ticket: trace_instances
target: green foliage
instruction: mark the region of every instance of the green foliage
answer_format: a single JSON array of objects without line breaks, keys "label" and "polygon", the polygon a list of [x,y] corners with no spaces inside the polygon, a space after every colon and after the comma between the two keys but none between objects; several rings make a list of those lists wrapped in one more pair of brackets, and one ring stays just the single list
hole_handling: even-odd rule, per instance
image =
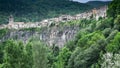
[{"label": "green foliage", "polygon": [[94,23],[97,21],[93,19],[90,20],[84,19],[83,18],[80,22],[79,26],[82,28],[84,28],[89,26],[89,24]]},{"label": "green foliage", "polygon": [[119,14],[115,20],[115,24],[120,24],[120,16]]},{"label": "green foliage", "polygon": [[52,51],[54,56],[58,56],[59,54],[59,47],[54,45],[52,47]]},{"label": "green foliage", "polygon": [[120,32],[118,33],[117,33],[112,41],[107,45],[106,50],[109,52],[113,52],[114,53],[119,51],[120,49]]},{"label": "green foliage", "polygon": [[120,15],[119,15],[115,18],[114,23],[114,29],[116,29],[120,31]]},{"label": "green foliage", "polygon": [[105,39],[104,35],[100,32],[98,30],[97,32],[93,32],[93,33],[82,36],[83,37],[79,39],[77,45],[81,47],[86,49],[87,48],[91,46],[91,45],[96,43],[97,41],[101,39]]},{"label": "green foliage", "polygon": [[75,61],[74,60],[76,57],[82,50],[80,47],[76,47],[74,51],[73,53],[72,51],[72,53],[69,60],[68,65],[67,67],[70,68],[74,68],[75,66],[74,67]]},{"label": "green foliage", "polygon": [[[120,53],[114,53],[116,54],[110,53],[106,53],[104,54],[103,55],[102,60],[103,62],[101,64],[101,68],[119,68],[120,67],[119,63],[120,65],[120,60],[119,56],[120,58]],[[109,58],[109,59],[108,60],[108,58]]]},{"label": "green foliage", "polygon": [[112,31],[106,39],[108,42],[109,43],[113,38],[114,40],[114,36],[118,33],[118,30],[113,30],[115,31]]},{"label": "green foliage", "polygon": [[26,45],[25,46],[22,42],[11,40],[10,40],[0,43],[0,51],[1,49],[0,54],[0,59],[1,57],[0,61],[0,65],[1,67],[0,68],[32,68],[33,64],[32,50],[31,47],[32,47],[30,43],[29,43]]},{"label": "green foliage", "polygon": [[55,62],[55,68],[66,68],[68,60],[71,54],[71,53],[68,48],[65,47],[63,48],[62,49],[59,53],[58,57],[57,58],[57,62]]},{"label": "green foliage", "polygon": [[76,47],[75,41],[70,41],[65,44],[65,45],[68,49],[69,48],[70,51],[74,51],[74,50]]},{"label": "green foliage", "polygon": [[[68,68],[80,68],[78,67],[84,68],[88,68],[93,64],[97,63],[98,61],[99,56],[100,58],[100,53],[103,49],[104,51],[104,48],[106,44],[105,38],[103,34],[99,31],[96,31],[96,32],[85,34],[86,33],[82,33],[84,34],[80,33],[76,36],[78,36],[78,41],[76,45],[77,45],[75,50],[73,52],[69,60],[68,64]],[[77,39],[76,40],[77,42]],[[97,68],[97,65],[96,66]]]},{"label": "green foliage", "polygon": [[100,17],[99,16],[98,20],[102,20],[104,18]]},{"label": "green foliage", "polygon": [[63,27],[64,25],[64,27],[68,26],[71,27],[71,28],[76,26],[77,27],[82,28],[82,29],[90,26],[90,27],[92,31],[93,27],[93,25],[89,26],[91,25],[89,24],[94,23],[95,25],[96,21],[95,19],[88,20],[86,19],[81,19],[79,20],[74,20],[70,21],[63,23],[65,22],[61,22],[59,25]]},{"label": "green foliage", "polygon": [[[3,62],[3,58],[4,52],[4,47],[2,43],[0,43],[0,64],[4,63]],[[1,67],[0,66],[0,68],[1,68]]]},{"label": "green foliage", "polygon": [[1,38],[6,34],[8,33],[8,29],[0,29],[0,38]]},{"label": "green foliage", "polygon": [[89,68],[100,68],[99,64],[95,63],[96,64],[94,64]]},{"label": "green foliage", "polygon": [[74,68],[79,68],[80,67],[85,68],[90,66],[88,65],[90,65],[97,59],[98,55],[98,53],[96,49],[92,48],[85,50],[85,52],[78,53],[80,54],[76,57],[74,61],[76,61],[74,65]]},{"label": "green foliage", "polygon": [[47,66],[48,61],[47,56],[47,50],[46,46],[39,41],[33,41],[33,49],[32,47],[33,51],[33,61],[34,63],[33,68],[47,68],[48,64]]},{"label": "green foliage", "polygon": [[107,37],[108,37],[111,32],[112,32],[111,28],[105,28],[102,32],[106,38]]},{"label": "green foliage", "polygon": [[103,39],[100,40],[95,44],[92,45],[88,48],[84,50],[83,49],[81,50],[80,48],[76,50],[74,51],[76,52],[73,52],[69,60],[69,62],[68,67],[71,68],[80,68],[78,67],[84,68],[88,68],[94,63],[96,63],[99,57],[99,55],[102,49],[105,47],[106,43],[104,39],[102,40]]},{"label": "green foliage", "polygon": [[112,17],[115,18],[118,17],[116,16],[120,14],[120,6],[119,8],[120,5],[119,0],[114,0],[109,4],[107,12],[108,17]]},{"label": "green foliage", "polygon": [[94,29],[99,30],[104,30],[105,28],[109,28],[113,27],[113,23],[115,23],[111,21],[113,21],[113,18],[109,18],[107,19],[103,19],[97,22],[96,24],[96,28]]},{"label": "green foliage", "polygon": [[25,64],[23,59],[21,59],[25,57],[24,54],[24,50],[23,52],[24,46],[23,48],[23,43],[19,42],[20,43],[17,43],[11,40],[9,40],[6,44],[5,50],[4,53],[5,51],[4,56],[4,66],[2,67],[7,68],[22,68],[20,67],[24,68],[24,64]]},{"label": "green foliage", "polygon": [[23,68],[32,68],[33,64],[33,55],[32,46],[32,42],[28,42],[25,47],[25,51],[24,49],[25,55],[24,53],[25,57],[21,59],[24,59],[25,64],[24,65],[25,67]]},{"label": "green foliage", "polygon": [[54,63],[56,60],[56,55],[55,57],[52,51],[52,49],[49,49],[48,58],[47,56],[48,60],[48,61],[47,65],[48,63],[48,68],[54,68]]},{"label": "green foliage", "polygon": [[85,29],[81,29],[75,36],[75,44],[77,44],[79,39],[83,37],[85,35],[89,33],[90,32],[83,30]]}]

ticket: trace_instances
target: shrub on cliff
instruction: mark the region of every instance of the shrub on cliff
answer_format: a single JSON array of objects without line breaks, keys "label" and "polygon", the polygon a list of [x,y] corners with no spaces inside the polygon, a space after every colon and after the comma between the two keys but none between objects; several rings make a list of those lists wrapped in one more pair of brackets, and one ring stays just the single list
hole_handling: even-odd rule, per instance
[{"label": "shrub on cliff", "polygon": [[112,52],[115,53],[119,51],[120,49],[120,32],[116,34],[113,40],[111,40],[111,42],[107,45],[106,49],[108,52]]}]

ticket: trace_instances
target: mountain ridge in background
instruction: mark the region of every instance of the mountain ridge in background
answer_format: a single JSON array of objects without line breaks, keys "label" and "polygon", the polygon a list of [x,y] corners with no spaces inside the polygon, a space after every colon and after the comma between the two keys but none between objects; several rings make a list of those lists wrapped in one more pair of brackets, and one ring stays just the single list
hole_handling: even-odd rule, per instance
[{"label": "mountain ridge in background", "polygon": [[87,11],[93,8],[93,6],[92,5],[76,2],[75,2],[67,0],[50,0],[52,1],[46,0],[0,0],[0,24],[3,24],[8,23],[8,17],[11,15],[13,15],[15,19],[15,21],[29,22],[33,22],[40,21],[44,19],[55,17],[65,14],[70,14],[70,15],[79,13]]},{"label": "mountain ridge in background", "polygon": [[102,6],[107,5],[111,3],[111,1],[88,1],[86,4],[91,6],[95,8]]}]

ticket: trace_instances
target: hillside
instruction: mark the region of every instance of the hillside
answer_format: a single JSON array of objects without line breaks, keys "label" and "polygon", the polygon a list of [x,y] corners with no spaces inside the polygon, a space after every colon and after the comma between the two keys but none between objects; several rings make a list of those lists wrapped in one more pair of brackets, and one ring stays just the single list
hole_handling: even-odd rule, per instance
[{"label": "hillside", "polygon": [[92,7],[85,4],[80,3],[76,2],[74,2],[67,0],[50,0],[52,1],[46,0],[0,0],[0,23],[7,23],[7,19],[9,15],[10,16],[11,13],[15,18],[16,21],[22,21],[27,22],[31,21],[31,22],[35,21],[39,21],[43,19],[54,17],[55,17],[62,14],[74,14],[78,13],[83,12],[86,10],[88,10],[92,8]]},{"label": "hillside", "polygon": [[[46,0],[0,0],[0,24],[3,24],[8,23],[8,17],[11,15],[13,15],[15,19],[15,21],[29,22],[33,22],[40,21],[44,19],[49,18],[56,17],[63,14],[71,14],[71,15],[83,12],[89,10],[95,6],[97,4],[95,3],[92,1],[93,2],[89,2],[86,4],[80,3],[67,0],[50,0],[52,1]],[[108,3],[104,2],[106,3],[101,2],[98,2],[99,4],[100,5],[95,7],[99,7],[104,5]]]},{"label": "hillside", "polygon": [[63,22],[57,23],[59,25],[52,24],[52,25],[48,27],[20,29],[21,30],[11,29],[0,29],[0,68],[120,68],[120,15],[120,11],[119,7],[120,5],[118,0],[113,0],[111,4],[108,7],[107,17],[99,18],[99,20],[94,19],[94,17],[91,17],[91,19],[83,19],[75,20],[67,22]]},{"label": "hillside", "polygon": [[110,4],[111,1],[104,1],[106,2],[102,1],[90,1],[86,3],[86,4],[91,6],[95,8],[99,8],[98,7]]}]

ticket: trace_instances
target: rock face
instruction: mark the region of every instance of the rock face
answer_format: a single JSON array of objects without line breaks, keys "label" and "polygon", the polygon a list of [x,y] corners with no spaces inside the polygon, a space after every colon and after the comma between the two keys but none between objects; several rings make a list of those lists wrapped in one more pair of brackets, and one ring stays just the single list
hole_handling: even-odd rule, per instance
[{"label": "rock face", "polygon": [[20,40],[24,42],[25,43],[32,37],[36,37],[40,40],[44,42],[46,44],[52,46],[52,45],[56,45],[60,47],[60,48],[63,47],[63,46],[67,41],[72,40],[75,36],[75,34],[79,31],[79,27],[75,26],[71,27],[69,26],[67,27],[55,27],[49,28],[47,27],[43,29],[35,31],[33,30],[16,30],[8,32],[1,40],[2,41],[9,39]]}]

